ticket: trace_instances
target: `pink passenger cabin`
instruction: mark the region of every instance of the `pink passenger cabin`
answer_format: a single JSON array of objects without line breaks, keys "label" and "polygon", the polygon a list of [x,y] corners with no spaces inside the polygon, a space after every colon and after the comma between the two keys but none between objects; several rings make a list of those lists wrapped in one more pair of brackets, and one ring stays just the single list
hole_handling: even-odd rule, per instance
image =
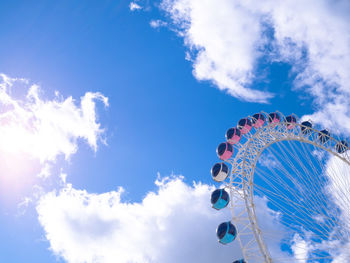
[{"label": "pink passenger cabin", "polygon": [[268,116],[268,120],[269,124],[274,126],[278,124],[279,122],[280,124],[280,118],[279,114],[274,112],[275,113],[270,113]]},{"label": "pink passenger cabin", "polygon": [[294,115],[290,115],[285,118],[285,122],[287,127],[287,129],[291,129],[295,127],[297,122],[296,117]]},{"label": "pink passenger cabin", "polygon": [[241,119],[238,123],[238,127],[240,130],[242,135],[246,134],[250,132],[252,128],[252,123],[250,119],[248,118],[245,118]]},{"label": "pink passenger cabin", "polygon": [[233,154],[233,149],[232,145],[227,142],[223,142],[225,143],[221,143],[217,148],[217,154],[220,159],[226,161],[224,160],[228,160]]},{"label": "pink passenger cabin", "polygon": [[254,114],[252,118],[253,127],[257,129],[261,128],[265,123],[266,120],[264,115],[260,113],[256,113],[258,114]]},{"label": "pink passenger cabin", "polygon": [[226,134],[226,138],[227,142],[231,144],[232,145],[236,144],[237,143],[241,140],[241,131],[237,128],[231,128],[227,130]]}]

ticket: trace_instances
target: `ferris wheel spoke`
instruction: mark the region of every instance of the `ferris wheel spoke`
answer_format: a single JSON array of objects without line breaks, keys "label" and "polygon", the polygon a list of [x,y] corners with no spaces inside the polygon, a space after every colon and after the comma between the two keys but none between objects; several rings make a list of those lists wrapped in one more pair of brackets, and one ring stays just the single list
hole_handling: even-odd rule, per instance
[{"label": "ferris wheel spoke", "polygon": [[[299,196],[299,197],[304,195],[305,190],[302,188],[306,188],[308,191],[313,185],[312,181],[317,182],[317,180],[306,180],[302,177],[306,177],[306,178],[310,177],[309,172],[309,170],[304,168],[302,164],[303,169],[303,173],[300,172],[291,162],[286,156],[288,156],[289,155],[284,155],[285,160],[293,170],[300,180],[301,180],[302,184],[299,183],[294,177],[290,175],[290,173],[285,170],[283,172],[292,180],[294,184],[299,190],[297,195]],[[316,203],[320,209],[324,209],[322,210],[324,211],[328,209],[323,205],[324,201],[323,203],[318,197],[317,194],[319,193],[319,189],[314,189],[316,190],[311,193],[316,193],[316,197],[315,195],[311,195],[306,198],[305,199],[305,200],[310,201],[315,204]],[[291,152],[289,156],[294,156]],[[323,214],[325,212],[319,211]],[[308,186],[307,188],[304,186]]]},{"label": "ferris wheel spoke", "polygon": [[[326,226],[321,226],[322,229],[319,229],[315,228],[312,221],[309,221],[302,218],[293,214],[288,211],[283,211],[284,213],[284,217],[283,221],[285,225],[288,225],[288,227],[299,232],[302,230],[300,226],[301,224],[304,228],[305,227],[315,235],[319,237],[324,238],[328,237],[330,235],[331,231],[330,229],[325,227]],[[276,202],[274,205],[280,209],[284,208],[283,207],[281,203]]]},{"label": "ferris wheel spoke", "polygon": [[[321,210],[317,210],[318,212],[318,214],[322,214],[323,216],[323,218],[328,218],[332,224],[333,226],[337,224],[336,220],[333,219],[336,218],[337,215],[334,215],[334,210],[329,211],[329,209],[328,209],[323,206],[325,208]],[[313,206],[307,205],[310,207],[315,207],[315,203],[314,202]],[[314,192],[319,193],[319,191],[317,190],[313,191],[310,192]],[[303,199],[308,200],[310,199],[306,197]],[[322,203],[324,203],[323,199],[321,202]],[[320,201],[317,202],[320,203]],[[315,214],[314,212],[313,214]]]}]

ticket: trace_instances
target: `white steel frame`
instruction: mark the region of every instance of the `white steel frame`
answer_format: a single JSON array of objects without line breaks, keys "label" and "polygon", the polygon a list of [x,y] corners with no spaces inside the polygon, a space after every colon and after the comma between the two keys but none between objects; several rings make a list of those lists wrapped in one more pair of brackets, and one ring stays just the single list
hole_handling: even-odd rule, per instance
[{"label": "white steel frame", "polygon": [[239,151],[234,158],[226,161],[231,164],[230,182],[228,186],[230,192],[232,219],[238,230],[237,238],[236,239],[239,243],[246,262],[259,262],[272,263],[273,261],[263,238],[256,214],[254,200],[254,174],[256,165],[263,151],[268,147],[275,143],[283,141],[298,141],[304,143],[311,144],[332,154],[338,157],[345,162],[350,165],[350,158],[348,152],[340,154],[335,150],[335,145],[341,141],[330,134],[329,140],[323,144],[317,137],[320,131],[310,127],[310,133],[304,135],[301,130],[302,125],[297,122],[293,128],[288,129],[285,121],[285,116],[278,112],[281,118],[279,123],[275,125],[268,124],[267,120],[268,114],[264,113],[266,117],[266,124],[262,127],[245,135],[247,141],[234,146]]}]

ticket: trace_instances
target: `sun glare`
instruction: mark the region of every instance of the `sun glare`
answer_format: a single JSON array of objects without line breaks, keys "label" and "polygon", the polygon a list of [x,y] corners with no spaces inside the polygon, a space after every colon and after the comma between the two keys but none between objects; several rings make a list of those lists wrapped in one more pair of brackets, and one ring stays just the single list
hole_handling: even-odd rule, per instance
[{"label": "sun glare", "polygon": [[0,198],[6,200],[15,198],[16,196],[21,195],[31,190],[34,185],[36,179],[41,169],[40,162],[31,158],[24,154],[12,153],[8,153],[0,152]]}]

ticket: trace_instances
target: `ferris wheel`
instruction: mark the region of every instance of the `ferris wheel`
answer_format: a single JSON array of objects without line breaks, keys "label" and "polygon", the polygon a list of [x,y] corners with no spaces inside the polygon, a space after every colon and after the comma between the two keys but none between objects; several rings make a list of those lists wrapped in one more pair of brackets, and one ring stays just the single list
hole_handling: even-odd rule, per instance
[{"label": "ferris wheel", "polygon": [[328,262],[341,263],[350,262],[350,159],[348,143],[332,134],[329,130],[315,128],[312,121],[300,121],[296,115],[284,116],[280,111],[268,114],[261,112],[240,120],[236,126],[226,130],[226,141],[220,144],[217,149],[218,156],[222,161],[215,164],[211,171],[213,179],[221,184],[211,195],[211,202],[214,209],[219,210],[229,206],[232,213],[232,219],[218,225],[217,234],[220,243],[226,245],[232,242],[239,242],[242,255],[235,263],[317,262],[324,263]]}]

